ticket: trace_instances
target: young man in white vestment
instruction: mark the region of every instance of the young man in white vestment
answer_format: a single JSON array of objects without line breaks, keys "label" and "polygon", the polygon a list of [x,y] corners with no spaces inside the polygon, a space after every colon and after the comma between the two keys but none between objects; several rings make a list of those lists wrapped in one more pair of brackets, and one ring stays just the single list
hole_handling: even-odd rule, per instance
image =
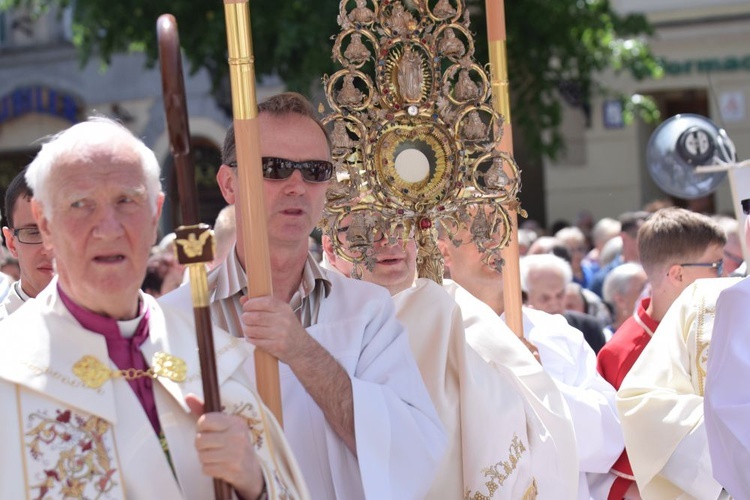
[{"label": "young man in white vestment", "polygon": [[[747,323],[740,323],[748,304],[741,302],[746,284],[738,278],[722,278],[722,261],[715,257],[691,262],[674,262],[675,266],[682,266],[685,273],[692,268],[717,276],[697,280],[683,291],[671,305],[648,344],[624,379],[617,394],[617,403],[622,419],[627,451],[637,484],[643,498],[685,498],[712,499],[728,497],[721,479],[732,475],[728,466],[740,466],[739,454],[713,468],[707,435],[708,413],[704,421],[704,392],[708,396],[708,373],[717,368],[719,377],[727,376],[719,362],[708,363],[710,353],[720,359],[747,356],[733,338],[740,338]],[[728,393],[741,390],[743,378],[731,379]],[[724,304],[720,309],[717,299],[728,288]],[[713,335],[718,339],[718,348],[713,341]],[[730,416],[737,409],[729,407]],[[740,499],[744,496],[729,491]],[[744,468],[745,481],[749,470]],[[747,429],[747,421],[741,425]]]},{"label": "young man in white vestment", "polygon": [[[567,451],[560,445],[564,437],[553,434],[526,399],[526,390],[513,371],[499,363],[492,366],[479,356],[466,342],[461,312],[457,304],[437,283],[425,278],[415,280],[416,245],[412,235],[402,235],[392,238],[379,231],[374,238],[373,256],[375,260],[373,270],[362,269],[362,280],[382,285],[391,293],[399,320],[405,324],[411,347],[433,401],[449,434],[449,447],[427,498],[503,498],[507,499],[569,497],[577,490],[577,473],[569,473]],[[347,243],[346,233],[351,217],[346,217],[339,223],[337,252],[329,234],[322,235],[327,266],[349,277],[354,265],[351,261],[354,256]],[[530,366],[539,366],[528,350],[515,339]]]},{"label": "young man in white vestment", "polygon": [[[750,386],[747,382],[750,378],[750,337],[747,333],[747,327],[750,323],[750,281],[746,278],[720,293],[716,306],[716,314],[708,359],[704,400],[705,424],[714,477],[734,498],[741,499],[750,498]],[[744,228],[746,240],[750,239],[750,217],[745,217]],[[750,198],[741,202],[746,215],[750,212]]]},{"label": "young man in white vestment", "polygon": [[[299,94],[285,93],[273,97],[259,105],[260,146],[264,173],[263,184],[270,250],[273,296],[247,299],[241,212],[237,211],[237,244],[225,262],[209,273],[213,322],[279,358],[284,429],[314,499],[397,498],[421,498],[427,492],[445,449],[445,432],[420,375],[402,325],[396,320],[393,304],[385,289],[325,272],[308,254],[308,236],[322,216],[327,186],[333,170],[327,133],[317,120],[310,104]],[[234,132],[230,127],[224,146],[223,161],[216,178],[227,202],[233,204],[239,199]],[[184,287],[160,299],[163,308],[182,312],[190,322],[190,291]],[[247,367],[249,377],[254,381],[254,367],[251,361]]]},{"label": "young man in white vestment", "polygon": [[[603,485],[607,473],[624,448],[619,421],[615,408],[615,390],[596,372],[596,358],[581,332],[570,326],[562,316],[549,314],[523,307],[523,337],[538,349],[542,366],[555,382],[562,393],[573,422],[579,470],[578,499],[605,498],[610,485]],[[482,255],[474,244],[455,245],[442,233],[438,245],[445,259],[445,267],[450,272],[451,280],[446,280],[444,286],[461,307],[465,322],[481,325],[485,332],[473,332],[471,326],[466,328],[469,344],[476,345],[480,342],[471,339],[476,336],[487,338],[486,326],[493,315],[502,322],[504,310],[502,274],[482,262]],[[476,349],[482,356],[491,361],[491,350]],[[491,312],[477,303],[477,299],[488,307]],[[479,315],[485,319],[476,320],[473,315]],[[468,239],[461,233],[456,238]]]},{"label": "young man in white vestment", "polygon": [[212,476],[227,481],[242,498],[308,498],[304,482],[278,424],[247,385],[239,366],[251,353],[225,332],[215,331],[216,350],[221,352],[219,378],[222,400],[229,414],[203,413],[201,380],[195,333],[177,318],[167,318],[153,300],[139,291],[165,196],[160,191],[159,168],[155,155],[127,129],[109,119],[95,118],[67,129],[45,144],[29,167],[25,178],[35,194],[31,207],[46,248],[54,253],[58,276],[36,297],[3,321],[0,339],[0,436],[3,446],[0,474],[0,498],[206,499],[213,495]]},{"label": "young man in white vestment", "polygon": [[51,254],[42,244],[41,234],[32,214],[31,207],[32,193],[25,181],[23,169],[11,182],[8,186],[5,197],[5,220],[6,224],[2,229],[8,249],[18,261],[20,272],[20,278],[11,285],[8,295],[0,303],[0,320],[14,312],[26,301],[34,297],[49,284],[54,274]]}]

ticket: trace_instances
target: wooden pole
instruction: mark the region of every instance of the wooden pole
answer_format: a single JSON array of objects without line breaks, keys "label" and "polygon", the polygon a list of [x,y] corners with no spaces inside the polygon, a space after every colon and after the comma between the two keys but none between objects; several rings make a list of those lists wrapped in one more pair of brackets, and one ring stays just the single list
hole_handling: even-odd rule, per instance
[{"label": "wooden pole", "polygon": [[[513,148],[508,76],[504,0],[485,0],[493,101],[493,108],[504,117],[503,137],[498,147],[499,151],[505,151],[512,156]],[[517,206],[508,206],[509,218],[511,223],[512,233],[507,247],[503,249],[501,255],[505,262],[502,270],[505,320],[510,329],[519,337],[523,337],[522,300],[520,281],[520,275],[517,214]]]},{"label": "wooden pole", "polygon": [[[234,121],[234,129],[239,181],[239,199],[236,205],[241,214],[245,264],[248,281],[248,296],[255,297],[272,295],[272,280],[263,187],[257,104],[255,92],[255,75],[249,9],[247,0],[224,0],[227,34]],[[256,383],[259,395],[282,425],[282,412],[278,360],[261,349],[255,348]]]},{"label": "wooden pole", "polygon": [[[183,226],[176,230],[176,253],[178,261],[189,269],[204,399],[205,412],[222,412],[222,407],[217,372],[206,270],[205,264],[213,259],[213,237],[207,224],[200,224],[197,195],[191,150],[187,108],[178,31],[176,20],[171,14],[164,14],[157,19],[157,30],[164,105],[171,150],[178,181],[178,189]],[[228,500],[232,498],[232,487],[224,480],[213,478],[215,500]]]},{"label": "wooden pole", "polygon": [[[203,388],[204,406],[206,412],[221,412],[222,408],[217,371],[210,308],[210,301],[207,278],[206,263],[211,262],[214,257],[213,246],[213,234],[208,225],[203,224],[188,226],[182,226],[176,230],[175,249],[178,261],[187,267],[189,271],[195,323],[198,336],[198,348]],[[220,479],[213,478],[215,500],[229,500],[233,498],[232,488],[230,484]]]},{"label": "wooden pole", "polygon": [[157,30],[164,105],[171,152],[173,157],[178,186],[178,198],[182,217],[181,224],[192,225],[200,223],[199,208],[194,166],[192,159],[190,133],[178,30],[175,18],[170,14],[162,14],[157,21]]}]

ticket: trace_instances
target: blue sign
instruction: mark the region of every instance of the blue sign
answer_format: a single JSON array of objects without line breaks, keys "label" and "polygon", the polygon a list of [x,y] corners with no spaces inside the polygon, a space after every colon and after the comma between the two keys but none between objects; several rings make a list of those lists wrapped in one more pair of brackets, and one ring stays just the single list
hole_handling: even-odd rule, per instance
[{"label": "blue sign", "polygon": [[61,118],[74,123],[79,122],[78,117],[81,107],[78,100],[75,96],[42,86],[29,86],[18,88],[0,98],[0,124],[4,123],[29,113],[36,113],[47,114]]}]

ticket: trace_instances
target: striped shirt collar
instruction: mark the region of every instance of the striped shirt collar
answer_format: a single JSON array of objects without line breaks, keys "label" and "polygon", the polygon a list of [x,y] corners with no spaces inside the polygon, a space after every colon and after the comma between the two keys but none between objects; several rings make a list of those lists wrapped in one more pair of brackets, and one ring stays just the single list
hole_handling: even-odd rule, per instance
[{"label": "striped shirt collar", "polygon": [[[228,298],[238,294],[245,295],[247,291],[247,280],[246,275],[240,264],[236,251],[236,246],[234,246],[225,261],[209,273],[208,279],[212,302]],[[331,283],[326,276],[325,272],[315,260],[310,253],[308,253],[299,288],[292,299],[293,308],[295,299],[301,300],[309,296],[318,286],[322,286],[325,298],[330,294]]]}]

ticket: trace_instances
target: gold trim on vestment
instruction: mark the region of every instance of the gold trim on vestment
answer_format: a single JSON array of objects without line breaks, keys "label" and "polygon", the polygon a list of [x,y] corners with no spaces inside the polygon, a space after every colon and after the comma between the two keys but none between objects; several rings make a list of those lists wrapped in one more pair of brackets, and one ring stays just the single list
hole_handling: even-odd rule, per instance
[{"label": "gold trim on vestment", "polygon": [[[516,432],[509,447],[509,456],[508,460],[499,462],[482,470],[484,476],[490,478],[485,484],[488,491],[487,496],[477,491],[472,494],[471,490],[467,489],[464,496],[465,500],[489,500],[494,497],[495,492],[502,487],[504,483],[512,474],[516,469],[518,463],[523,455],[527,450],[523,443],[518,437]],[[536,484],[534,480],[524,494],[523,499],[531,499],[536,498]]]},{"label": "gold trim on vestment", "polygon": [[72,371],[83,383],[88,388],[97,389],[110,379],[124,378],[126,380],[132,380],[145,377],[153,378],[164,377],[174,382],[185,382],[187,368],[185,361],[178,357],[162,352],[156,352],[152,359],[152,366],[146,370],[132,368],[121,370],[115,370],[111,369],[96,357],[87,354],[72,366]]}]

